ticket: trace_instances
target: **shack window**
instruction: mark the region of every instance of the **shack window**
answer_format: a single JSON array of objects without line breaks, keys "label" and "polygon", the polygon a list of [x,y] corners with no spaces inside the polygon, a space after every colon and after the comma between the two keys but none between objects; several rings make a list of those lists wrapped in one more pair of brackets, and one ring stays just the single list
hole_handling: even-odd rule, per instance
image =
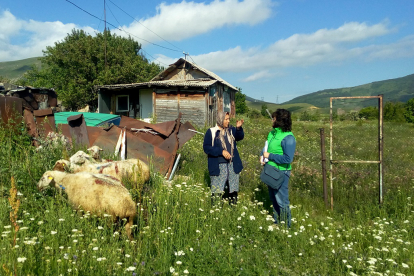
[{"label": "shack window", "polygon": [[129,108],[129,96],[127,95],[118,95],[116,99],[116,111],[119,112],[125,112],[129,111],[128,106]]},{"label": "shack window", "polygon": [[226,90],[223,94],[223,111],[226,112],[231,112],[231,108],[230,93],[227,91]]}]

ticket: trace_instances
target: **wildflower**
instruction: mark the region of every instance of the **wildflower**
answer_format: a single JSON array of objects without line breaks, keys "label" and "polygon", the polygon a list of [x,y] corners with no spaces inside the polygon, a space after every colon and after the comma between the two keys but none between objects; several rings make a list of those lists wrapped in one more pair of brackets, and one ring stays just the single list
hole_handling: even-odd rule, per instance
[{"label": "wildflower", "polygon": [[93,250],[96,251],[100,248],[97,247],[94,247]]},{"label": "wildflower", "polygon": [[51,231],[51,234],[54,235],[58,232],[56,231]]},{"label": "wildflower", "polygon": [[183,263],[181,261],[177,261],[176,264],[181,265]]},{"label": "wildflower", "polygon": [[170,273],[174,273],[175,271],[176,270],[172,267],[170,267]]},{"label": "wildflower", "polygon": [[131,266],[127,268],[126,271],[134,271],[136,268],[133,266]]},{"label": "wildflower", "polygon": [[185,255],[184,251],[177,251],[179,252],[175,252],[175,256],[181,256]]},{"label": "wildflower", "polygon": [[343,263],[347,263],[347,260],[343,259],[342,261]]},{"label": "wildflower", "polygon": [[402,262],[402,266],[405,268],[409,268],[409,266],[407,264],[403,263]]},{"label": "wildflower", "polygon": [[12,228],[11,227],[11,225],[8,225],[3,227],[6,229]]},{"label": "wildflower", "polygon": [[122,262],[117,262],[116,264],[120,266],[122,265]]},{"label": "wildflower", "polygon": [[97,258],[97,260],[98,262],[106,260],[106,258],[104,257],[99,257],[101,258]]},{"label": "wildflower", "polygon": [[129,254],[125,254],[125,257],[129,258],[131,256]]},{"label": "wildflower", "polygon": [[28,258],[22,257],[18,257],[17,260],[19,262],[24,263],[27,259]]},{"label": "wildflower", "polygon": [[200,233],[201,231],[200,230],[196,230],[196,233]]},{"label": "wildflower", "polygon": [[268,231],[273,231],[273,226],[271,225],[269,226],[268,227]]},{"label": "wildflower", "polygon": [[104,228],[102,226],[98,226],[98,230],[103,230]]},{"label": "wildflower", "polygon": [[73,240],[73,243],[77,243],[79,241],[77,240]]},{"label": "wildflower", "polygon": [[72,232],[77,232],[79,230],[75,229],[72,229]]},{"label": "wildflower", "polygon": [[184,274],[188,274],[189,272],[187,269],[183,271]]},{"label": "wildflower", "polygon": [[201,208],[198,209],[202,212],[205,211]]},{"label": "wildflower", "polygon": [[252,214],[249,218],[251,219],[249,220],[255,220],[255,218]]},{"label": "wildflower", "polygon": [[61,218],[57,221],[61,222],[66,220],[62,218]]},{"label": "wildflower", "polygon": [[190,248],[190,251],[193,251],[193,248]]}]

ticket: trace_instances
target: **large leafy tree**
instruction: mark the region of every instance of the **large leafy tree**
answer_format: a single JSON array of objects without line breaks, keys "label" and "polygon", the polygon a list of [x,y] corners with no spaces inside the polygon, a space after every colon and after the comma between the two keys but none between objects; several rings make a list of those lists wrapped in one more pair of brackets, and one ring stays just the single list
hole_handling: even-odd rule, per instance
[{"label": "large leafy tree", "polygon": [[[108,31],[91,36],[83,31],[75,29],[60,42],[56,42],[54,46],[47,47],[41,58],[42,69],[35,67],[28,71],[21,83],[25,85],[31,85],[39,87],[54,87],[58,95],[58,99],[62,100],[64,106],[70,109],[76,109],[89,104],[93,106],[97,105],[97,96],[94,86],[99,85],[129,83],[148,81],[163,69],[156,64],[151,63],[140,53],[141,45],[130,37],[126,38],[112,34]],[[105,46],[106,48],[106,63],[105,60]]]}]

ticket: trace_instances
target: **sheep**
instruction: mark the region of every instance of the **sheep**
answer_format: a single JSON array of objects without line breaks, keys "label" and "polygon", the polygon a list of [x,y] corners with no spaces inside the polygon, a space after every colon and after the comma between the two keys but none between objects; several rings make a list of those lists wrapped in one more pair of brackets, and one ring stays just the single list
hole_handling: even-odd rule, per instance
[{"label": "sheep", "polygon": [[[101,163],[90,163],[85,158],[82,162],[72,156],[70,161],[65,160],[61,159],[56,162],[53,170],[57,171],[66,172],[74,172],[72,173],[84,172],[97,173],[110,175],[118,179],[118,180],[122,180],[123,176],[131,177],[135,182],[140,181],[146,182],[150,179],[150,174],[149,167],[145,163],[138,159],[129,159],[122,161],[116,161]],[[80,159],[82,160],[83,156],[81,154],[76,157],[82,156]],[[71,162],[73,160],[76,162]]]},{"label": "sheep", "polygon": [[73,174],[69,174],[64,172],[54,171],[46,171],[38,182],[37,186],[40,191],[48,187],[52,187],[66,191],[69,202],[75,210],[81,209],[100,216],[106,213],[112,216],[115,221],[125,219],[127,220],[125,227],[126,232],[129,238],[132,239],[131,230],[136,213],[136,205],[127,189],[120,184],[120,181],[110,176],[101,174],[95,174],[84,172]]},{"label": "sheep", "polygon": [[95,161],[99,162],[103,161],[102,160],[100,156],[100,151],[102,151],[102,149],[98,146],[95,145],[87,149],[90,154],[90,155]]},{"label": "sheep", "polygon": [[70,157],[70,163],[72,164],[81,165],[87,163],[94,163],[95,161],[91,156],[83,151],[79,151]]}]

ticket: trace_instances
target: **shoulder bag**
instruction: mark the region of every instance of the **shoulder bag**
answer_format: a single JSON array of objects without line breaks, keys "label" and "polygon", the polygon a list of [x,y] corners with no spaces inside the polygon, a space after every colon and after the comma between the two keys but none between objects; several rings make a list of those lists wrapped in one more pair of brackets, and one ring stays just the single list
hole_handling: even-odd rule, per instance
[{"label": "shoulder bag", "polygon": [[276,190],[280,188],[284,180],[284,172],[278,169],[277,168],[266,163],[264,166],[260,176],[261,181],[262,181],[267,185],[272,188]]}]

